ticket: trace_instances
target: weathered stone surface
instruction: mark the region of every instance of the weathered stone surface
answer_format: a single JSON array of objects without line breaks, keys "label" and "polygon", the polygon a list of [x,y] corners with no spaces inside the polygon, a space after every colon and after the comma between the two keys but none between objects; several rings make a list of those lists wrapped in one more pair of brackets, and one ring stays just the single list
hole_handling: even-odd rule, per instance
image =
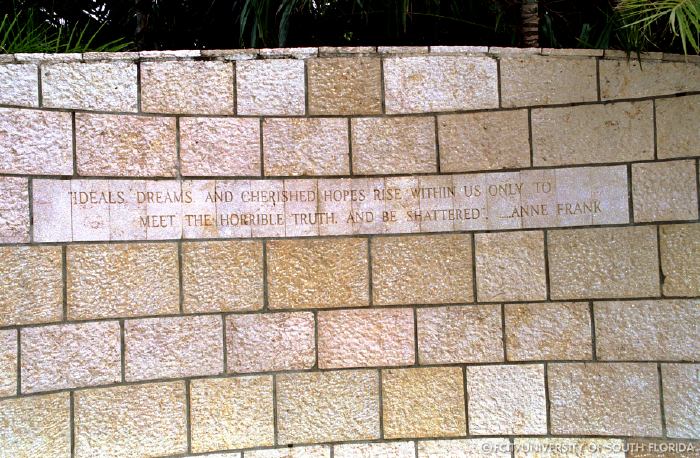
[{"label": "weathered stone surface", "polygon": [[640,301],[594,302],[594,310],[596,329],[597,357],[603,360],[700,360],[700,300],[674,300]]},{"label": "weathered stone surface", "polygon": [[475,235],[477,299],[480,302],[488,302],[510,300],[518,301],[546,299],[547,293],[544,251],[544,236],[542,231],[523,231],[521,232],[487,233]]},{"label": "weathered stone surface", "polygon": [[636,59],[614,60],[602,59],[599,65],[601,99],[606,100],[620,98],[632,98],[654,96],[700,90],[700,65],[681,62],[665,62],[646,60],[642,62]]},{"label": "weathered stone surface", "polygon": [[264,172],[266,176],[327,175],[341,175],[349,173],[348,121],[344,119],[336,118],[272,118],[263,120],[263,138]]},{"label": "weathered stone surface", "polygon": [[0,396],[14,396],[17,392],[18,367],[17,352],[17,335],[18,331],[13,329],[0,330]]},{"label": "weathered stone surface", "polygon": [[109,62],[92,62],[88,63],[76,62],[47,64],[41,67],[43,106],[49,107],[94,110],[130,112],[137,112],[137,67],[134,62],[124,61],[113,61]]},{"label": "weathered stone surface", "polygon": [[588,303],[535,303],[533,304],[507,304],[504,309],[505,315],[505,341],[508,360],[512,361],[531,360],[584,360],[592,358],[592,345],[591,322]]},{"label": "weathered stone surface", "polygon": [[305,73],[303,60],[287,59],[274,59],[272,60],[260,60],[240,61],[236,62],[236,78],[237,114],[244,115],[305,115]]},{"label": "weathered stone surface", "polygon": [[632,164],[632,178],[633,208],[635,222],[642,222],[672,220],[689,220],[698,218],[698,201],[696,169],[694,160],[660,162]]},{"label": "weathered stone surface", "polygon": [[625,443],[622,439],[572,438],[548,438],[515,438],[514,441],[515,458],[525,458],[529,457],[544,458],[575,458],[579,457],[598,458],[625,458]]},{"label": "weathered stone surface", "polygon": [[252,377],[220,378],[195,380],[191,382],[190,411],[192,426],[192,451],[196,453],[219,450],[274,445],[273,386],[272,376],[254,376]]},{"label": "weathered stone surface", "polygon": [[496,60],[488,57],[458,56],[417,56],[386,58],[383,63],[386,113],[410,113],[467,110],[498,107],[497,69]]},{"label": "weathered stone surface", "polygon": [[146,112],[167,113],[202,114],[234,114],[234,72],[232,63],[212,61],[176,61],[164,62],[141,62],[141,100],[142,110]]},{"label": "weathered stone surface", "polygon": [[143,384],[79,391],[75,392],[75,456],[79,458],[100,456],[109,457],[150,457],[183,453],[187,450],[185,382],[180,381],[167,383]]},{"label": "weathered stone surface", "polygon": [[0,177],[0,243],[22,243],[29,242],[29,228],[30,224],[29,215],[29,207],[28,180],[25,178],[13,177]]},{"label": "weathered stone surface", "polygon": [[506,438],[485,438],[481,439],[460,439],[419,441],[417,446],[418,458],[494,458],[508,458],[512,456],[510,452],[511,446],[510,441]]},{"label": "weathered stone surface", "polygon": [[67,175],[73,174],[72,139],[72,122],[70,113],[6,108],[0,108],[0,173],[19,174]]},{"label": "weathered stone surface", "polygon": [[545,396],[544,373],[544,365],[494,365],[467,367],[466,377],[467,385],[469,432],[476,435],[547,434],[547,413]]},{"label": "weathered stone surface", "polygon": [[628,449],[627,458],[696,458],[700,455],[700,451],[697,446],[697,442],[689,441],[666,439],[645,439],[631,438],[626,441]]},{"label": "weathered stone surface", "polygon": [[652,226],[639,226],[637,227],[622,227],[549,231],[548,239],[549,276],[552,299],[604,298],[622,297],[658,296],[660,292],[656,229]]},{"label": "weathered stone surface", "polygon": [[[373,299],[375,304],[387,305],[394,304],[449,303],[471,302],[473,298],[472,283],[471,236],[467,234],[451,234],[449,235],[436,235],[374,238],[371,243],[372,261]],[[432,256],[424,256],[427,251]]]},{"label": "weathered stone surface", "polygon": [[179,306],[178,254],[176,244],[101,244],[97,245],[68,245],[67,250],[67,303],[69,319],[85,319],[178,313]]},{"label": "weathered stone surface", "polygon": [[180,140],[181,172],[183,176],[243,176],[260,175],[260,121],[252,118],[213,118],[185,117],[180,119]]},{"label": "weathered stone surface", "polygon": [[224,311],[259,310],[263,305],[263,266],[262,243],[258,241],[211,241],[209,242],[190,242],[182,244],[183,307],[186,313]]},{"label": "weathered stone surface", "polygon": [[411,441],[397,441],[399,442],[379,443],[338,444],[334,446],[334,458],[377,458],[388,457],[399,458],[415,458],[415,444]]},{"label": "weathered stone surface", "polygon": [[15,64],[11,65],[0,65],[0,104],[33,107],[38,106],[38,74],[37,65],[31,64]]},{"label": "weathered stone surface", "polygon": [[530,152],[528,124],[528,115],[526,110],[510,110],[508,111],[484,112],[438,116],[438,125],[440,152],[440,171],[445,172],[459,172],[530,167]]},{"label": "weathered stone surface", "polygon": [[700,117],[700,95],[692,95],[682,97],[662,98],[655,100],[656,110],[657,154],[660,159],[678,157],[697,156],[700,142],[700,132],[695,121]]},{"label": "weathered stone surface", "polygon": [[219,315],[204,316],[156,318],[126,321],[124,326],[125,356],[125,381],[212,375],[223,373],[223,339],[222,332],[223,322]]},{"label": "weathered stone surface", "polygon": [[77,170],[80,175],[115,176],[174,176],[177,168],[176,147],[176,118],[123,115],[89,114],[79,113],[76,115],[76,142]]},{"label": "weathered stone surface", "polygon": [[227,370],[231,372],[255,372],[310,369],[316,361],[314,328],[315,324],[313,313],[308,312],[282,313],[230,315],[226,317]]},{"label": "weathered stone surface", "polygon": [[[330,454],[331,446],[297,446],[273,449],[253,450],[247,451],[245,452],[246,458],[330,458]],[[211,455],[205,455],[208,457]]]},{"label": "weathered stone surface", "polygon": [[277,375],[277,426],[279,443],[305,443],[356,440],[365,440],[380,439],[379,413],[379,383],[377,371],[363,370],[351,370]]},{"label": "weathered stone surface", "polygon": [[528,56],[505,56],[500,59],[500,74],[502,107],[513,107],[593,101],[597,100],[597,88],[596,59],[587,57],[583,58],[565,58],[532,55]]},{"label": "weathered stone surface", "polygon": [[67,458],[71,456],[71,448],[70,401],[68,392],[47,395],[26,397],[0,401],[0,448],[4,456],[10,457],[33,458]]},{"label": "weathered stone surface", "polygon": [[117,321],[76,324],[66,324],[25,328],[21,329],[21,389],[22,393],[54,390],[114,383],[121,380],[120,328]]},{"label": "weathered stone surface", "polygon": [[287,308],[338,307],[364,306],[369,304],[369,290],[367,248],[367,240],[362,238],[336,238],[334,239],[302,240],[270,240],[267,247],[268,291],[270,308],[277,309]]},{"label": "weathered stone surface", "polygon": [[665,418],[668,437],[697,439],[700,435],[700,364],[661,364],[663,387],[663,394]]},{"label": "weathered stone surface", "polygon": [[682,225],[667,225],[659,227],[661,266],[663,281],[663,294],[669,296],[700,296],[700,224],[684,224]]},{"label": "weathered stone surface", "polygon": [[501,321],[501,309],[499,305],[484,305],[474,306],[430,307],[417,309],[417,333],[420,364],[441,364],[495,362],[503,361],[503,351]]},{"label": "weathered stone surface", "polygon": [[308,59],[307,64],[308,71],[309,109],[309,114],[316,115],[355,115],[380,114],[382,110],[382,96],[381,69],[380,58],[358,58],[352,59],[342,58],[326,58]]},{"label": "weathered stone surface", "polygon": [[363,367],[376,366],[397,366],[410,365],[415,362],[414,322],[412,309],[404,308],[400,309],[364,310],[351,310],[318,312],[318,348],[319,368],[329,368]]},{"label": "weathered stone surface", "polygon": [[437,159],[435,147],[435,125],[433,117],[396,117],[382,118],[375,117],[371,118],[352,118],[351,130],[353,159],[353,172],[357,174],[387,174],[437,172]]},{"label": "weathered stone surface", "polygon": [[550,406],[551,433],[561,435],[658,436],[662,434],[658,378],[656,364],[630,363],[555,363],[548,366],[548,383]]},{"label": "weathered stone surface", "polygon": [[651,100],[637,102],[622,102],[611,104],[584,105],[571,107],[541,108],[532,110],[532,126],[533,160],[535,166],[621,162],[653,159],[654,145],[653,107]]}]

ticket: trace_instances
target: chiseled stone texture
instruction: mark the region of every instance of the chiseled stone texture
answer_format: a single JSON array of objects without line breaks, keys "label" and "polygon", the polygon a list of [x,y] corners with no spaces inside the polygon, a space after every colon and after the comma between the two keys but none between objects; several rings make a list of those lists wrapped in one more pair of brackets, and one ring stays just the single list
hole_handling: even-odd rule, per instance
[{"label": "chiseled stone texture", "polygon": [[379,383],[377,370],[345,370],[339,371],[287,374],[277,375],[277,423],[279,443],[307,443],[354,440],[371,440],[380,438],[379,408]]},{"label": "chiseled stone texture", "polygon": [[625,442],[621,439],[577,438],[555,438],[551,437],[541,438],[514,438],[515,458],[576,458],[580,457],[591,458],[625,458]]},{"label": "chiseled stone texture", "polygon": [[157,176],[170,177],[174,176],[177,168],[176,148],[176,122],[174,117],[159,117],[145,116],[77,113],[76,118],[76,142],[77,170],[80,175],[117,176]]},{"label": "chiseled stone texture", "polygon": [[409,308],[394,309],[323,311],[318,313],[318,341],[319,365],[320,369],[333,368],[412,365],[415,361],[415,351],[413,310]]},{"label": "chiseled stone texture", "polygon": [[700,296],[700,224],[661,225],[659,229],[660,237],[660,246],[661,266],[663,278],[663,294],[669,296]]},{"label": "chiseled stone texture", "polygon": [[455,56],[417,56],[413,57],[390,57],[383,61],[386,113],[411,113],[468,110],[498,107],[497,68],[496,60],[489,57]]},{"label": "chiseled stone texture", "polygon": [[273,309],[291,308],[334,307],[344,307],[365,306],[369,304],[369,289],[367,249],[367,238],[334,238],[332,239],[300,240],[272,240],[267,243],[267,258],[269,307]]},{"label": "chiseled stone texture", "polygon": [[264,173],[268,176],[327,175],[341,175],[349,173],[349,158],[348,123],[346,119],[336,118],[268,118],[263,120],[263,137]]},{"label": "chiseled stone texture", "polygon": [[558,230],[548,232],[548,253],[551,296],[555,299],[603,298],[624,297],[656,296],[660,294],[656,228],[651,226],[626,227]]},{"label": "chiseled stone texture", "polygon": [[[289,447],[272,449],[252,450],[245,452],[245,458],[330,458],[330,452],[331,448],[328,446],[316,445],[318,446],[303,446],[299,447],[295,446]],[[211,455],[205,455],[208,457]],[[336,452],[336,457],[338,456]]]},{"label": "chiseled stone texture", "polygon": [[0,243],[20,243],[29,242],[29,231],[30,229],[29,210],[28,180],[26,178],[14,177],[0,177]]},{"label": "chiseled stone texture", "polygon": [[55,246],[8,246],[0,248],[0,314],[0,326],[59,321],[62,317],[63,288],[62,279],[62,256],[61,247]]},{"label": "chiseled stone texture", "polygon": [[248,118],[240,118],[182,117],[180,121],[181,172],[183,176],[243,176],[260,175],[260,123],[258,119]]},{"label": "chiseled stone texture", "polygon": [[597,89],[596,58],[567,58],[532,55],[520,56],[514,55],[500,58],[500,74],[502,106],[507,108],[512,107],[597,101]]},{"label": "chiseled stone texture", "polygon": [[632,363],[552,363],[548,369],[548,383],[550,407],[551,433],[559,435],[659,436],[662,434],[658,376],[656,364]]},{"label": "chiseled stone texture", "polygon": [[396,441],[398,442],[377,443],[338,444],[334,446],[334,458],[415,458],[415,444],[411,441]]},{"label": "chiseled stone texture", "polygon": [[700,145],[700,129],[698,129],[696,120],[700,117],[700,95],[690,95],[690,96],[656,99],[657,154],[660,159],[678,157],[699,156],[698,145]]},{"label": "chiseled stone texture", "polygon": [[371,250],[373,262],[373,301],[377,305],[469,302],[473,301],[472,281],[471,234],[449,234],[447,235],[428,235],[373,238],[371,244]]},{"label": "chiseled stone texture", "polygon": [[79,62],[57,63],[43,65],[41,69],[43,106],[57,108],[65,108],[110,111],[131,112],[137,112],[137,67],[134,62],[124,61],[113,61],[109,62],[95,62],[85,63]]},{"label": "chiseled stone texture", "polygon": [[642,222],[672,220],[689,220],[698,218],[698,201],[696,169],[695,160],[674,161],[632,164],[632,178],[633,208],[635,222]]},{"label": "chiseled stone texture", "polygon": [[481,366],[467,367],[466,373],[468,404],[469,432],[475,435],[543,434],[547,434],[547,414],[545,394],[544,365],[494,365],[492,366]]},{"label": "chiseled stone texture", "polygon": [[0,104],[33,107],[38,106],[38,74],[37,65],[31,64],[6,64],[0,66]]},{"label": "chiseled stone texture", "polygon": [[182,244],[183,307],[186,313],[255,310],[263,307],[263,265],[262,242],[249,240],[241,241],[228,240],[226,241],[186,242]]},{"label": "chiseled stone texture", "polygon": [[380,58],[364,58],[360,57],[352,59],[341,58],[326,58],[308,59],[307,64],[308,69],[309,107],[309,114],[316,115],[357,115],[380,114],[382,110],[382,96],[381,69]]},{"label": "chiseled stone texture", "polygon": [[437,159],[435,141],[435,123],[433,117],[391,117],[385,118],[370,117],[366,118],[354,118],[351,122],[351,130],[353,157],[353,173],[360,174],[387,174],[437,172]]},{"label": "chiseled stone texture", "polygon": [[14,396],[17,392],[17,379],[18,375],[17,358],[17,336],[19,331],[12,329],[0,330],[0,396]]},{"label": "chiseled stone texture", "polygon": [[76,458],[103,457],[151,457],[183,453],[187,451],[185,382],[177,381],[168,383],[144,384],[78,391],[75,394],[75,454]]},{"label": "chiseled stone texture", "polygon": [[665,62],[646,60],[641,62],[637,59],[614,60],[602,59],[599,64],[601,99],[606,100],[620,98],[632,98],[662,95],[700,90],[700,65],[682,62]]},{"label": "chiseled stone texture", "polygon": [[70,409],[69,392],[19,398],[0,401],[0,453],[3,457],[34,458],[67,458],[71,456]]},{"label": "chiseled stone texture", "polygon": [[594,310],[596,330],[597,358],[603,360],[700,360],[700,300],[673,300],[598,302],[594,302]]},{"label": "chiseled stone texture", "polygon": [[459,439],[419,441],[417,447],[417,458],[511,458],[510,450],[511,446],[508,438],[483,438],[481,439]]},{"label": "chiseled stone texture", "polygon": [[54,390],[114,383],[121,380],[120,328],[118,321],[78,323],[25,328],[21,329],[21,389],[22,393]]},{"label": "chiseled stone texture", "polygon": [[667,433],[669,437],[695,439],[700,438],[700,364],[661,364],[662,374],[664,407]]},{"label": "chiseled stone texture", "polygon": [[70,113],[47,111],[6,108],[0,108],[0,173],[19,174],[64,175],[72,175],[73,171],[72,140],[72,121]]},{"label": "chiseled stone texture", "polygon": [[501,306],[485,304],[476,306],[427,307],[417,309],[417,333],[420,364],[478,363],[503,361],[503,350],[501,322]]},{"label": "chiseled stone texture", "polygon": [[261,376],[205,379],[191,381],[190,408],[192,439],[192,451],[196,453],[226,449],[245,448],[261,446],[270,446],[274,444],[273,391],[273,380],[271,375]]},{"label": "chiseled stone texture", "polygon": [[504,308],[505,318],[505,341],[508,360],[513,361],[540,360],[588,360],[592,358],[592,344],[591,321],[588,303],[534,303],[532,304],[506,304]]},{"label": "chiseled stone texture", "polygon": [[159,62],[141,62],[141,100],[142,110],[146,112],[194,114],[214,114],[230,115],[234,114],[234,72],[232,63],[214,61],[164,61]]},{"label": "chiseled stone texture", "polygon": [[438,116],[438,127],[440,151],[440,171],[445,172],[460,172],[530,167],[530,151],[527,110],[509,110],[505,111],[470,113]]},{"label": "chiseled stone texture", "polygon": [[651,101],[641,101],[549,108],[532,109],[532,128],[533,160],[535,166],[544,166],[574,164],[606,163],[645,160],[654,158],[653,106]]},{"label": "chiseled stone texture", "polygon": [[289,59],[270,59],[268,60],[260,60],[238,61],[236,67],[237,114],[246,115],[305,115],[305,73],[303,60]]},{"label": "chiseled stone texture", "polygon": [[510,300],[518,301],[523,300],[540,300],[545,299],[547,294],[544,251],[544,236],[542,231],[520,231],[516,232],[475,234],[476,265],[477,300],[481,302],[488,302]]},{"label": "chiseled stone texture", "polygon": [[280,313],[227,315],[226,322],[227,370],[231,372],[259,372],[310,369],[316,361],[315,348],[315,322],[313,314],[309,312],[296,312],[294,313]]}]

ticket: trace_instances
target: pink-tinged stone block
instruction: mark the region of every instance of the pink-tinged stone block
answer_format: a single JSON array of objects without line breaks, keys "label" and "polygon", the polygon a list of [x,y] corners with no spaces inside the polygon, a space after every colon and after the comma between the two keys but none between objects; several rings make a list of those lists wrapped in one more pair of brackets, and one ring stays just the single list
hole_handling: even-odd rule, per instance
[{"label": "pink-tinged stone block", "polygon": [[308,236],[314,236],[319,235],[320,227],[330,222],[331,218],[329,215],[318,212],[318,193],[317,180],[284,180],[284,188],[287,198],[283,203],[285,211],[285,237]]},{"label": "pink-tinged stone block", "polygon": [[29,206],[28,181],[26,178],[4,177],[0,177],[0,243],[21,243],[29,241]]},{"label": "pink-tinged stone block", "polygon": [[34,219],[33,223],[33,237],[35,242],[68,242],[73,240],[72,231],[71,193],[71,181],[63,181],[47,179],[35,179],[31,182],[33,186],[32,195]]},{"label": "pink-tinged stone block", "polygon": [[246,212],[249,216],[248,223],[253,237],[283,237],[286,231],[285,212],[285,204],[278,199],[284,190],[284,184],[283,180],[251,180],[249,183],[249,189],[248,194],[241,194],[241,199],[244,205],[239,211]]},{"label": "pink-tinged stone block", "polygon": [[0,104],[33,107],[38,106],[38,66],[34,64],[13,64],[11,65],[0,65]]},{"label": "pink-tinged stone block", "polygon": [[376,192],[384,193],[386,189],[386,182],[384,178],[376,177],[370,178],[361,178],[353,180],[353,188],[360,192],[364,193],[366,199],[359,199],[355,201],[351,201],[351,214],[347,216],[346,220],[352,224],[352,230],[354,234],[379,234],[387,232],[388,224],[384,222],[382,216],[385,209],[385,202],[376,197]]},{"label": "pink-tinged stone block", "polygon": [[216,190],[216,180],[185,180],[181,182],[181,188],[183,195],[187,195],[191,196],[191,202],[187,198],[183,203],[181,208],[182,216],[182,238],[201,238],[210,239],[219,237],[216,215],[217,211],[215,194]]},{"label": "pink-tinged stone block", "polygon": [[18,367],[17,356],[17,335],[18,331],[13,329],[7,330],[0,330],[0,396],[13,396],[17,394]]},{"label": "pink-tinged stone block", "polygon": [[[101,199],[93,199],[90,197],[100,195],[103,190],[108,187],[107,182],[100,180],[71,180],[71,210],[72,232],[72,240],[77,241],[98,241],[110,239],[110,208],[112,205],[107,200]],[[86,193],[89,197],[82,203],[78,198],[77,202],[75,195],[82,192]]]},{"label": "pink-tinged stone block", "polygon": [[319,227],[319,235],[348,235],[353,233],[353,223],[347,219],[352,211],[353,200],[360,199],[358,191],[353,184],[355,181],[348,178],[339,178],[337,179],[321,179],[317,180],[318,199],[318,209],[319,213],[336,214],[336,221],[332,224],[326,224]]},{"label": "pink-tinged stone block", "polygon": [[240,61],[236,63],[236,80],[237,114],[246,115],[305,115],[305,73],[303,60],[285,59],[275,59],[273,60],[260,60]]},{"label": "pink-tinged stone block", "polygon": [[318,336],[319,368],[334,368],[412,365],[415,361],[414,322],[412,309],[405,308],[401,309],[323,311],[318,314]]},{"label": "pink-tinged stone block", "polygon": [[191,199],[183,193],[181,181],[171,180],[173,181],[146,181],[146,196],[142,203],[145,203],[147,214],[150,218],[145,225],[146,229],[147,240],[157,240],[180,239],[183,233],[183,206]]}]

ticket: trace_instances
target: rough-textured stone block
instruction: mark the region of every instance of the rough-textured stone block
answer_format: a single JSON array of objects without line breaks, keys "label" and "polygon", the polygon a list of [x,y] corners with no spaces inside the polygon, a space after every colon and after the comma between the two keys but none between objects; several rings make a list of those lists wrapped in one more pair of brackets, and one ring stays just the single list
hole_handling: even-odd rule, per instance
[{"label": "rough-textured stone block", "polygon": [[246,115],[305,115],[305,73],[303,60],[285,59],[275,59],[273,60],[260,60],[240,61],[236,62],[236,78],[237,114]]},{"label": "rough-textured stone block", "polygon": [[379,443],[338,444],[334,446],[334,458],[340,458],[415,458],[415,444],[411,441],[397,441],[399,442]]},{"label": "rough-textured stone block", "polygon": [[17,392],[18,369],[17,350],[17,336],[19,331],[12,329],[0,330],[0,396],[14,396]]},{"label": "rough-textured stone block", "polygon": [[462,306],[421,308],[417,310],[417,333],[420,364],[441,364],[494,362],[503,361],[503,351],[501,321],[501,307],[497,305],[480,305],[478,306]]},{"label": "rough-textured stone block", "polygon": [[438,126],[440,150],[440,171],[445,172],[461,172],[481,170],[491,170],[509,168],[522,168],[530,166],[530,152],[527,110],[510,110],[508,111],[486,112],[438,116]]},{"label": "rough-textured stone block", "polygon": [[596,330],[597,358],[604,360],[700,360],[700,300],[675,300],[642,301],[594,302],[594,308]]},{"label": "rough-textured stone block", "polygon": [[511,458],[511,446],[510,441],[506,438],[485,438],[483,439],[465,439],[435,440],[419,441],[417,447],[417,458]]},{"label": "rough-textured stone block", "polygon": [[211,242],[190,242],[182,244],[183,307],[186,313],[225,311],[259,310],[263,305],[263,266],[262,243],[258,241],[213,241]]},{"label": "rough-textured stone block", "polygon": [[[666,439],[646,439],[630,438],[625,442],[628,449],[627,458],[697,458],[700,454],[697,446],[697,442],[689,441]],[[682,58],[685,56],[678,56]]]},{"label": "rough-textured stone block", "polygon": [[220,315],[203,316],[156,318],[125,321],[125,380],[131,381],[166,378],[175,378],[218,374],[223,372],[223,323]]},{"label": "rough-textured stone block", "polygon": [[660,294],[656,228],[651,226],[623,227],[548,231],[548,238],[549,279],[552,299],[560,299],[657,296]]},{"label": "rough-textured stone block", "polygon": [[507,304],[504,309],[505,315],[505,341],[508,360],[512,361],[531,360],[586,360],[592,358],[592,345],[591,322],[588,303],[536,303],[534,304]]},{"label": "rough-textured stone block", "polygon": [[76,324],[66,324],[25,328],[21,329],[21,389],[23,393],[53,390],[114,383],[121,380],[121,371],[120,328],[117,321]]},{"label": "rough-textured stone block", "polygon": [[0,173],[19,174],[64,175],[72,175],[73,171],[72,140],[72,122],[70,113],[4,108],[0,108]]},{"label": "rough-textured stone block", "polygon": [[362,238],[336,238],[316,240],[273,240],[268,242],[267,256],[269,303],[271,308],[277,309],[286,308],[336,307],[364,306],[369,304],[369,282],[368,277],[367,240]]},{"label": "rough-textured stone block", "polygon": [[632,164],[632,185],[634,218],[635,222],[642,222],[672,220],[689,220],[698,218],[698,201],[696,169],[694,160],[660,162]]},{"label": "rough-textured stone block", "polygon": [[89,114],[79,113],[76,116],[76,142],[77,170],[80,175],[115,176],[174,176],[177,168],[176,147],[176,118],[122,115]]},{"label": "rough-textured stone block", "polygon": [[683,97],[663,98],[655,100],[656,110],[657,154],[659,158],[665,158],[698,156],[698,145],[700,145],[700,131],[697,127],[697,120],[700,116],[700,95],[692,95]]},{"label": "rough-textured stone block", "polygon": [[267,176],[326,175],[341,175],[349,173],[349,159],[348,126],[347,120],[338,118],[293,118],[279,119],[271,118],[263,120],[263,138],[264,172]]},{"label": "rough-textured stone block", "polygon": [[353,173],[360,174],[387,174],[437,172],[437,161],[435,141],[435,125],[433,117],[400,117],[380,118],[352,118],[351,132],[353,157]]},{"label": "rough-textured stone block", "polygon": [[625,458],[625,442],[621,439],[573,438],[514,438],[514,458],[529,458],[533,457],[542,458],[574,458],[578,457],[599,458]]},{"label": "rough-textured stone block", "polygon": [[[331,446],[297,446],[273,449],[251,450],[245,452],[246,458],[330,458],[331,454]],[[220,457],[223,458],[229,458],[227,457]]]},{"label": "rough-textured stone block", "polygon": [[653,105],[651,101],[640,101],[566,107],[532,109],[532,137],[534,166],[540,166],[621,162],[654,159]]},{"label": "rough-textured stone block", "polygon": [[309,114],[316,115],[347,115],[380,114],[382,110],[382,97],[381,68],[380,59],[374,58],[358,58],[350,59],[342,58],[323,58],[311,59],[307,61],[308,72],[309,108]]},{"label": "rough-textured stone block", "polygon": [[663,294],[669,296],[700,296],[700,224],[684,224],[682,225],[670,225],[660,226],[660,245],[661,267],[663,279]]},{"label": "rough-textured stone block", "polygon": [[29,231],[30,229],[29,210],[28,180],[26,178],[12,177],[0,177],[0,243],[22,243],[29,242]]},{"label": "rough-textured stone block", "polygon": [[169,383],[145,384],[79,391],[75,392],[75,454],[77,458],[101,456],[110,457],[151,457],[183,453],[187,451],[185,382],[178,381]]},{"label": "rough-textured stone block", "polygon": [[602,59],[599,65],[601,99],[606,100],[620,98],[633,98],[654,96],[700,90],[700,65],[681,62],[665,62],[645,60],[641,62],[636,59],[614,60]]},{"label": "rough-textured stone block", "polygon": [[496,60],[488,57],[450,56],[417,56],[388,58],[383,61],[386,113],[411,113],[467,110],[498,107],[497,69]]},{"label": "rough-textured stone block", "polygon": [[658,436],[662,434],[658,377],[656,364],[628,363],[574,363],[560,364],[549,364],[548,371],[548,383],[550,406],[551,433],[559,435],[587,435]]},{"label": "rough-textured stone block", "polygon": [[700,437],[700,364],[662,364],[663,396],[667,433],[669,437],[696,439]]},{"label": "rough-textured stone block", "polygon": [[48,64],[41,66],[43,106],[47,107],[126,112],[137,112],[137,67],[135,63],[126,61],[113,61],[111,62],[97,62],[85,63],[77,62]]},{"label": "rough-textured stone block", "polygon": [[377,371],[354,370],[277,375],[277,423],[279,443],[305,443],[353,440],[371,440],[380,438],[379,409],[379,383]]},{"label": "rough-textured stone block", "polygon": [[0,450],[3,456],[9,457],[34,458],[67,458],[71,456],[70,400],[68,393],[57,393],[48,395],[25,397],[0,401]]},{"label": "rough-textured stone block", "polygon": [[234,73],[232,63],[212,61],[172,61],[168,62],[141,62],[141,100],[142,110],[146,112],[196,114],[234,114]]},{"label": "rough-textured stone block", "polygon": [[211,118],[185,117],[180,119],[180,140],[181,172],[183,176],[243,176],[260,175],[260,123],[258,119],[248,118]]},{"label": "rough-textured stone block", "polygon": [[467,386],[469,430],[471,435],[547,434],[547,414],[543,365],[495,365],[485,366],[467,367],[466,378]]},{"label": "rough-textured stone block", "polygon": [[0,65],[0,104],[33,107],[38,106],[38,74],[37,65],[31,64],[14,64],[10,65]]},{"label": "rough-textured stone block", "polygon": [[285,313],[229,315],[226,319],[227,370],[231,372],[256,372],[310,369],[316,361],[315,346],[315,323],[313,314],[309,312]]},{"label": "rough-textured stone block", "polygon": [[251,377],[221,378],[193,380],[190,387],[192,434],[192,451],[196,453],[224,449],[231,449],[274,445],[273,386],[272,376],[256,376]]},{"label": "rough-textured stone block", "polygon": [[[438,235],[385,237],[373,239],[371,245],[373,264],[373,299],[375,304],[387,305],[395,304],[450,303],[469,302],[473,301],[472,281],[471,236],[467,234]],[[424,255],[431,252],[430,256]]]},{"label": "rough-textured stone block", "polygon": [[415,361],[414,322],[412,309],[405,308],[401,309],[365,310],[351,310],[318,312],[318,334],[319,368],[330,368],[412,365]]},{"label": "rough-textured stone block", "polygon": [[532,55],[530,56],[508,56],[500,58],[500,74],[502,107],[513,107],[584,102],[597,100],[597,89],[596,58],[563,58]]}]

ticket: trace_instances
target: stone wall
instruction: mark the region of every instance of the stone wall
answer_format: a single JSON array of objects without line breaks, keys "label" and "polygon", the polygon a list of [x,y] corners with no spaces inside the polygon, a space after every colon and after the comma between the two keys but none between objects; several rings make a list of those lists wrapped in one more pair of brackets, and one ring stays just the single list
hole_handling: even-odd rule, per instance
[{"label": "stone wall", "polygon": [[534,451],[594,451],[610,456],[640,456],[669,447],[700,447],[700,232],[698,198],[700,143],[700,60],[658,53],[633,60],[616,51],[455,47],[403,48],[383,47],[0,56],[0,456],[180,456],[222,451],[226,457],[525,456]]}]

